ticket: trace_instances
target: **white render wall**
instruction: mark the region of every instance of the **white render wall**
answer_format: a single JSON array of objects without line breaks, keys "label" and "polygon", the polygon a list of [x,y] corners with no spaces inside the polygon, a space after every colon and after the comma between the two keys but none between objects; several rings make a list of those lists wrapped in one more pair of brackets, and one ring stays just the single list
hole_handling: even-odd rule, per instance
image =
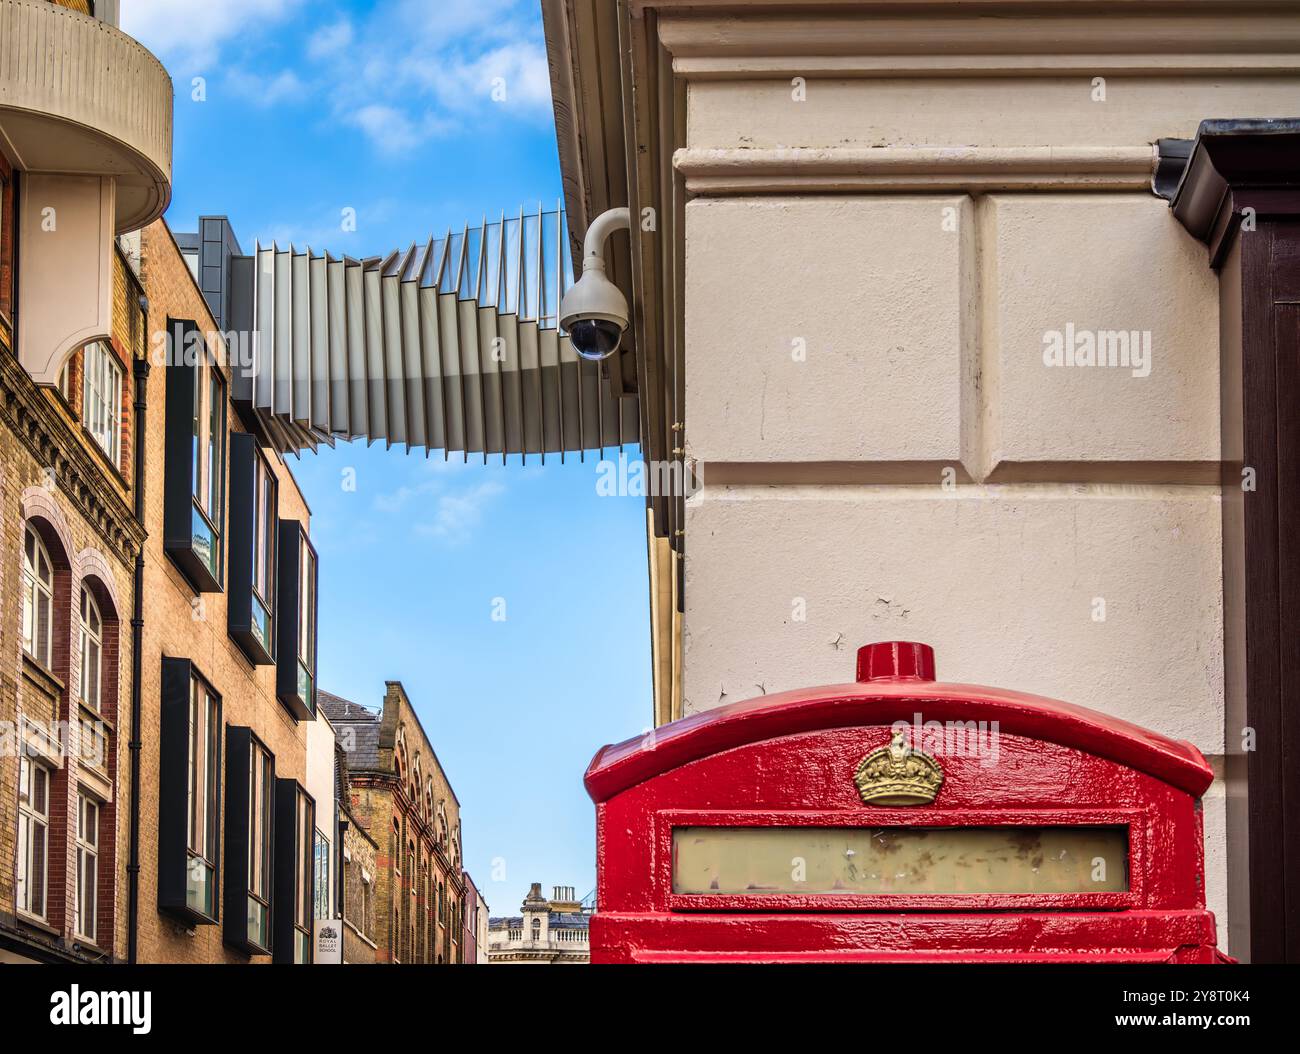
[{"label": "white render wall", "polygon": [[[810,25],[764,33],[759,12],[726,25],[680,19],[662,30],[687,81],[687,147],[677,159],[691,197],[685,207],[686,445],[704,484],[687,502],[683,680],[684,713],[783,689],[852,680],[855,647],[873,640],[914,639],[936,647],[939,679],[1028,690],[1095,708],[1195,743],[1221,772],[1224,734],[1217,284],[1205,254],[1146,185],[1157,137],[1192,137],[1202,118],[1291,113],[1300,76],[1226,69],[1207,76],[1192,44],[1197,26],[1171,18],[1149,54],[1090,56],[1109,72],[1101,102],[1083,57],[1058,63],[1078,73],[995,76],[988,68],[1024,62],[1014,47],[979,49],[969,71],[909,76],[905,68],[948,60],[916,47],[889,76],[817,77],[833,64],[887,70],[893,57],[868,27],[855,38],[875,42],[860,58],[844,53],[840,28],[821,35]],[[1046,334],[1073,330],[1149,333],[1151,369],[1044,364]],[[1207,899],[1226,938],[1225,851],[1222,781],[1205,796]],[[1092,178],[1058,162],[1026,175],[1024,148],[1116,160],[1114,171]],[[802,102],[791,91],[804,62],[809,70]],[[957,153],[974,159],[967,174],[950,175]]]}]

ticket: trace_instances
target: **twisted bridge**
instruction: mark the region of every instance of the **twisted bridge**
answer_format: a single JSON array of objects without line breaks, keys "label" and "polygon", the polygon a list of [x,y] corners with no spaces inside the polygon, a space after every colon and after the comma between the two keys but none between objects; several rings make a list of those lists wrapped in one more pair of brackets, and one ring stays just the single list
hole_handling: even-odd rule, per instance
[{"label": "twisted bridge", "polygon": [[638,441],[639,412],[635,393],[624,392],[618,371],[578,357],[558,323],[559,298],[573,282],[564,207],[546,211],[540,208],[460,230],[384,257],[357,259],[274,245],[230,258],[229,321],[237,331],[254,333],[250,363],[235,371],[234,398],[254,411],[281,452],[296,452],[338,439],[364,438],[427,452],[529,456],[604,449]]}]

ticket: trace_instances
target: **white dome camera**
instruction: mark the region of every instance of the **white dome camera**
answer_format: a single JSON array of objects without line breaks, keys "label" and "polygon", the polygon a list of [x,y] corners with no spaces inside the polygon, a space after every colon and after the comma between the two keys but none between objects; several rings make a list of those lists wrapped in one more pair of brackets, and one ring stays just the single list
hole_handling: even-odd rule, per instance
[{"label": "white dome camera", "polygon": [[599,216],[589,225],[584,241],[582,273],[577,283],[564,294],[560,307],[560,325],[568,333],[575,352],[584,359],[600,361],[614,354],[629,323],[629,308],[624,294],[607,278],[604,251],[605,242],[614,231],[630,229],[630,210],[624,207],[609,210]]}]

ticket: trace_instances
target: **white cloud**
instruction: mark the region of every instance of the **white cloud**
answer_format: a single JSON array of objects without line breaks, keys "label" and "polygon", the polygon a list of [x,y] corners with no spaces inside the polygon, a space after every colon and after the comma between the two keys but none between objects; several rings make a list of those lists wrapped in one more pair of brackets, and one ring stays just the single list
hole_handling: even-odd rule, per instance
[{"label": "white cloud", "polygon": [[549,111],[551,98],[548,66],[544,48],[531,42],[518,41],[496,47],[472,59],[459,56],[408,54],[395,69],[398,79],[408,80],[433,95],[440,104],[452,110],[465,111],[487,102],[516,109]]},{"label": "white cloud", "polygon": [[399,155],[407,153],[437,133],[442,125],[431,113],[413,118],[395,107],[379,103],[372,103],[344,116],[349,123],[362,130],[381,153]]},{"label": "white cloud", "polygon": [[308,93],[306,88],[293,70],[285,70],[273,76],[263,76],[239,68],[231,70],[226,81],[229,90],[235,95],[260,107],[269,107],[281,102],[301,99]]},{"label": "white cloud", "polygon": [[182,75],[212,71],[218,62],[222,45],[245,32],[251,27],[280,19],[300,4],[301,0],[150,0],[124,0],[122,7],[122,28],[163,59],[170,73]]},{"label": "white cloud", "polygon": [[322,27],[309,38],[307,46],[307,57],[318,60],[336,55],[349,46],[353,40],[353,29],[351,24],[346,18],[336,23]]},{"label": "white cloud", "polygon": [[322,81],[330,84],[334,116],[344,124],[360,129],[381,153],[404,155],[434,137],[496,112],[528,121],[551,120],[549,70],[534,6],[524,0],[446,0],[431,6],[424,0],[390,0],[377,6],[363,24],[322,28],[307,44],[307,56],[314,60]]},{"label": "white cloud", "polygon": [[[549,72],[534,0],[375,0],[363,14],[311,20],[316,9],[299,0],[124,0],[123,27],[156,52],[181,84],[200,74],[211,82],[224,71],[224,86],[237,99],[263,107],[310,97],[323,101],[335,123],[359,131],[381,156],[404,156],[436,137],[497,117],[543,124],[551,120]],[[260,55],[271,69],[254,65]],[[281,25],[293,15],[301,16],[288,26]],[[265,59],[275,47],[281,50],[273,59]]]},{"label": "white cloud", "polygon": [[474,530],[481,523],[486,506],[506,488],[494,481],[484,481],[461,492],[440,495],[435,503],[431,518],[426,522],[417,523],[415,529],[418,534],[437,539],[453,546],[464,544],[470,540]]}]

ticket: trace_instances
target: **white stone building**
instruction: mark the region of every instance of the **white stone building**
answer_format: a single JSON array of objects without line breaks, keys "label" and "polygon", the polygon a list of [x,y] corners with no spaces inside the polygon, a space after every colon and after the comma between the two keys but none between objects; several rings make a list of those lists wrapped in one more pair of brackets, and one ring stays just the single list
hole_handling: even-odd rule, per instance
[{"label": "white stone building", "polygon": [[533,883],[521,906],[522,916],[491,918],[488,929],[487,958],[488,963],[533,964],[585,964],[589,962],[588,911],[576,898],[573,886],[555,886],[550,901],[542,895],[540,883]]}]

